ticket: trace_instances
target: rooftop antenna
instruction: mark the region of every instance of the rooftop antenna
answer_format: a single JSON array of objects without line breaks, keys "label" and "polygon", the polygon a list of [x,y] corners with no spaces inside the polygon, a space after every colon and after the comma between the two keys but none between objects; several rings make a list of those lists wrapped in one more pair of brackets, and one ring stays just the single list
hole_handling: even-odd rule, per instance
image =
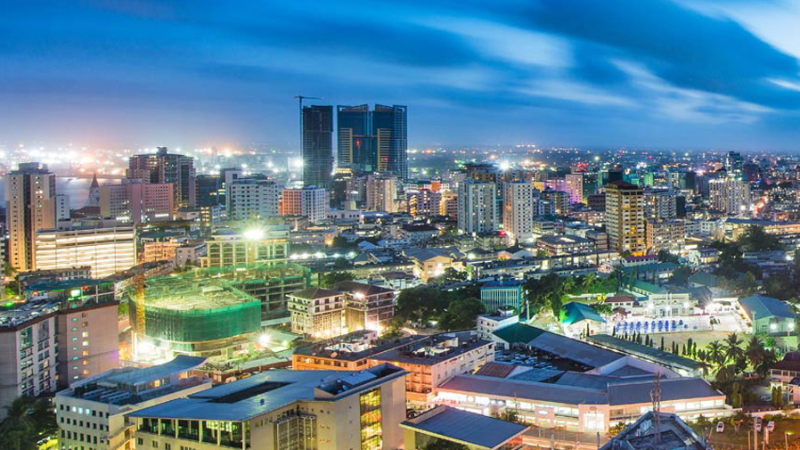
[{"label": "rooftop antenna", "polygon": [[661,416],[660,414],[661,398],[660,374],[657,370],[655,374],[654,372],[653,388],[650,394],[652,402],[652,409],[654,417],[654,444],[661,444],[661,426],[660,422]]}]

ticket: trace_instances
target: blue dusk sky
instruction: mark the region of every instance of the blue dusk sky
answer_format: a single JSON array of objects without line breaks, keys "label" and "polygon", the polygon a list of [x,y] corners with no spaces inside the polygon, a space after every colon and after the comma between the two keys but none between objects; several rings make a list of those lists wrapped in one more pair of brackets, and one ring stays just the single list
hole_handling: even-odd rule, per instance
[{"label": "blue dusk sky", "polygon": [[592,147],[720,148],[795,150],[800,147],[800,3],[771,0],[459,0],[449,1],[425,0],[255,0],[241,1],[199,0],[5,0],[0,31],[0,143],[25,142],[135,147],[162,144],[173,146],[240,145],[259,142],[286,148],[297,147],[297,94],[322,97],[325,104],[408,104],[410,145],[522,143]]}]

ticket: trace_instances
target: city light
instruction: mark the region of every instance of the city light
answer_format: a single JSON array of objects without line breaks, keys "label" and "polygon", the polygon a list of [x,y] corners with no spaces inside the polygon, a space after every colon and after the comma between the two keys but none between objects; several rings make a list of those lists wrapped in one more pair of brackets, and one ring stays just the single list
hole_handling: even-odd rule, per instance
[{"label": "city light", "polygon": [[243,233],[243,237],[248,240],[253,241],[257,241],[263,239],[264,235],[264,230],[260,228],[252,228],[247,230]]}]

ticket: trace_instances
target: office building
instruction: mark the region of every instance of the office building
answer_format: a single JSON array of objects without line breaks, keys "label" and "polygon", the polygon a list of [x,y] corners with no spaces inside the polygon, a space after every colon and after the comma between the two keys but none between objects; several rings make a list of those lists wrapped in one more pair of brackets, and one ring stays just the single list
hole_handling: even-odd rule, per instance
[{"label": "office building", "polygon": [[485,283],[480,289],[480,297],[481,301],[485,306],[487,311],[494,312],[498,311],[513,310],[520,314],[523,309],[525,298],[525,293],[522,283],[515,281],[507,281],[496,280]]},{"label": "office building", "polygon": [[314,186],[327,189],[331,187],[331,180],[333,169],[333,106],[326,106],[315,105],[302,107],[302,148],[303,170],[303,181],[304,187]]},{"label": "office building", "polygon": [[575,235],[546,235],[538,237],[536,244],[537,252],[541,252],[551,257],[558,256],[591,253],[595,248],[592,240]]},{"label": "office building", "polygon": [[750,205],[750,188],[748,183],[739,177],[727,176],[709,180],[709,199],[711,208],[732,215],[745,215],[749,213]]},{"label": "office building", "polygon": [[366,209],[369,211],[383,211],[392,213],[398,211],[396,199],[397,185],[397,177],[386,173],[380,174],[371,174],[367,176],[366,185]]},{"label": "office building", "polygon": [[404,179],[408,174],[407,139],[407,111],[405,106],[396,105],[392,106],[376,105],[374,110],[370,111],[368,104],[357,106],[337,106],[338,145],[338,159],[337,164],[340,169],[348,169],[355,174],[379,172],[387,172]]},{"label": "office building", "polygon": [[55,219],[57,224],[59,220],[60,221],[69,220],[71,216],[70,213],[70,204],[69,197],[64,194],[58,194],[54,197],[55,211]]},{"label": "office building", "polygon": [[203,267],[212,267],[250,265],[259,263],[264,264],[276,264],[288,262],[289,242],[289,227],[284,225],[265,225],[259,228],[240,232],[231,231],[216,233],[206,240],[207,252],[206,256],[201,259]]},{"label": "office building", "polygon": [[172,220],[175,209],[174,204],[173,184],[165,183],[145,183],[137,179],[124,179],[121,184],[106,184],[100,188],[100,211],[102,217],[114,219],[123,222],[131,222],[137,225],[143,223],[149,222],[168,221]]},{"label": "office building", "polygon": [[196,205],[199,208],[224,205],[225,200],[224,178],[220,175],[199,175],[195,177]]},{"label": "office building", "polygon": [[18,170],[6,174],[5,198],[7,205],[7,221],[9,237],[8,259],[10,264],[18,271],[27,271],[36,269],[35,256],[35,246],[36,232],[42,229],[55,227],[56,223],[56,210],[55,203],[56,193],[55,174],[48,171],[46,166],[35,163],[21,163]]},{"label": "office building", "polygon": [[145,368],[126,367],[108,371],[74,385],[69,389],[57,393],[55,399],[56,418],[59,430],[59,443],[62,449],[128,450],[136,447],[134,438],[135,428],[125,416],[130,413],[202,391],[211,388],[211,380],[190,375],[191,371],[201,366],[206,359],[182,355],[169,362]]},{"label": "office building", "polygon": [[313,186],[302,189],[284,189],[280,201],[280,214],[283,216],[302,216],[308,218],[308,221],[313,224],[318,224],[328,221],[329,203],[328,192],[322,188],[314,188]]},{"label": "office building", "polygon": [[403,437],[400,423],[405,420],[404,371],[387,364],[356,372],[275,370],[261,373],[193,395],[136,411],[128,416],[136,423],[137,448],[180,449],[218,449],[231,448],[269,450],[298,449],[364,450],[397,449],[402,447]]},{"label": "office building", "polygon": [[253,178],[239,178],[232,181],[230,185],[226,187],[226,208],[229,220],[263,219],[278,216],[280,212],[280,201],[281,187],[273,181]]},{"label": "office building", "polygon": [[175,209],[188,207],[192,208],[196,206],[195,173],[193,158],[185,155],[168,153],[167,147],[158,147],[156,154],[133,155],[129,160],[129,167],[125,176],[130,179],[140,179],[145,183],[168,183],[173,184],[173,205]]},{"label": "office building", "polygon": [[497,194],[496,183],[467,181],[459,185],[458,192],[458,231],[469,235],[497,232],[499,227],[499,216],[496,198]]},{"label": "office building", "polygon": [[36,269],[41,270],[66,269],[72,267],[90,266],[93,278],[103,278],[118,272],[127,270],[136,265],[135,229],[133,225],[120,223],[111,220],[84,225],[79,222],[71,222],[58,228],[44,229],[36,232]]},{"label": "office building", "polygon": [[644,206],[644,198],[642,189],[635,185],[621,181],[615,181],[606,185],[605,202],[606,229],[608,236],[610,249],[619,253],[629,252],[635,255],[644,253],[646,246]]},{"label": "office building", "polygon": [[513,244],[517,242],[531,242],[533,239],[533,219],[536,214],[534,212],[534,203],[538,198],[531,184],[523,181],[523,182],[504,183],[503,226],[508,238],[509,243]]}]

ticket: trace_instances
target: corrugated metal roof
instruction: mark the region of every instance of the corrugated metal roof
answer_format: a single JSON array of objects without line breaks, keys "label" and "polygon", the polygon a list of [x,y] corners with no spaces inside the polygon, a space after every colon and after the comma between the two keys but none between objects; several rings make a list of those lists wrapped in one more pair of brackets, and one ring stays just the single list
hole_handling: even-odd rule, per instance
[{"label": "corrugated metal roof", "polygon": [[752,320],[758,320],[764,318],[775,316],[775,317],[794,318],[795,314],[791,311],[786,303],[774,298],[759,295],[755,295],[738,300],[740,304],[749,314]]},{"label": "corrugated metal roof", "polygon": [[490,449],[496,448],[527,430],[527,426],[505,421],[482,415],[446,406],[440,406],[435,409],[423,414],[420,421],[412,420],[404,422],[400,426],[424,433],[452,439],[459,442]]},{"label": "corrugated metal roof", "polygon": [[561,404],[608,404],[608,398],[605,392],[601,390],[530,381],[507,379],[502,379],[472,375],[458,375],[441,384],[439,389],[447,391],[455,391],[480,395],[543,401]]}]

